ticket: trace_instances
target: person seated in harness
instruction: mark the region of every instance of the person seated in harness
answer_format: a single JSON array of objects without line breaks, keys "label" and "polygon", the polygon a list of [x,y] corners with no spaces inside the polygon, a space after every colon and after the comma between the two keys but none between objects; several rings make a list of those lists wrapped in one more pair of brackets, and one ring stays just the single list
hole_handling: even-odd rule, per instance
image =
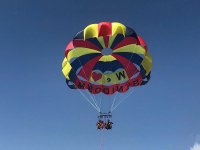
[{"label": "person seated in harness", "polygon": [[108,119],[107,123],[105,123],[105,127],[107,130],[112,129],[112,126],[113,122],[112,122]]},{"label": "person seated in harness", "polygon": [[98,122],[96,123],[97,129],[102,129],[100,127],[100,123]]},{"label": "person seated in harness", "polygon": [[100,120],[96,123],[97,129],[104,129],[105,125],[105,123],[101,120]]}]

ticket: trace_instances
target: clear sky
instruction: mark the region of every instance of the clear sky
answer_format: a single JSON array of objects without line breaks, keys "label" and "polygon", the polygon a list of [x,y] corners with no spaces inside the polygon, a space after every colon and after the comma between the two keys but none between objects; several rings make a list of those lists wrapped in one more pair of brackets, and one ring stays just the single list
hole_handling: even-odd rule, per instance
[{"label": "clear sky", "polygon": [[[105,0],[56,0],[0,0],[0,150],[99,150],[101,135],[103,142],[103,150],[199,150],[200,130],[200,52],[199,48],[200,36],[200,0],[117,0],[113,1]],[[135,91],[113,114],[114,127],[112,131],[99,133],[101,132],[96,131],[95,124],[97,120],[97,114],[94,110],[81,96],[78,92],[68,89],[65,83],[65,79],[61,72],[61,65],[64,55],[64,50],[66,45],[75,34],[89,24],[102,22],[100,21],[117,21],[131,27],[146,40],[153,59],[152,77],[148,85],[133,89]]]}]

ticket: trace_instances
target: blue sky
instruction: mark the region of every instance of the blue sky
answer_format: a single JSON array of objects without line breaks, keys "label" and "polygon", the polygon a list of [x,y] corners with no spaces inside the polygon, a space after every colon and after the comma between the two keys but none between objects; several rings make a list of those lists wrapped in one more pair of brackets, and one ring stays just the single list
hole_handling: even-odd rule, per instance
[{"label": "blue sky", "polygon": [[[198,150],[198,146],[200,131],[200,96],[199,92],[200,78],[200,50],[199,52],[200,26],[200,2],[197,0],[145,0],[136,1],[130,0],[103,1],[89,0],[78,0],[74,1],[64,0],[55,1],[51,0],[0,0],[0,7],[0,88],[1,92],[0,99],[0,149],[5,150],[74,150],[82,149],[87,150],[94,150],[99,149],[100,139],[102,137],[104,150],[120,150],[124,149],[131,150]],[[146,41],[153,59],[152,77],[148,85],[133,89],[134,93],[113,113],[114,129],[110,132],[105,132],[101,133],[95,130],[96,116],[97,114],[88,103],[86,103],[78,92],[68,89],[65,84],[65,80],[61,72],[61,63],[64,56],[64,50],[66,45],[75,34],[89,24],[101,22],[102,21],[117,21],[125,24],[135,29],[137,33],[143,37]],[[197,148],[192,148],[195,143]]]}]

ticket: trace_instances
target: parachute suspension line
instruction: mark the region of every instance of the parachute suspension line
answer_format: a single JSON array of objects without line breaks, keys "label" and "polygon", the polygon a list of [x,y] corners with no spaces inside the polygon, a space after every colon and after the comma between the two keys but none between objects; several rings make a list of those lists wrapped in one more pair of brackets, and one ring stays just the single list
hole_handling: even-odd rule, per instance
[{"label": "parachute suspension line", "polygon": [[[79,57],[77,58],[78,60],[80,65],[83,67],[82,63],[81,62]],[[92,98],[92,94],[88,91],[90,97]],[[86,73],[84,69],[83,70],[83,71],[86,77]]]},{"label": "parachute suspension line", "polygon": [[[99,94],[98,92],[99,96],[97,94],[98,101],[99,101],[100,113],[102,110],[102,105],[103,93],[100,92]],[[101,81],[101,86],[103,83],[103,78]]]},{"label": "parachute suspension line", "polygon": [[102,95],[99,96],[99,103],[100,113],[102,109],[102,103],[103,95],[104,94],[98,93]]},{"label": "parachute suspension line", "polygon": [[[111,113],[111,110],[114,102],[115,102],[117,94],[116,94],[113,100],[113,98],[110,98],[108,108],[109,108],[108,113]],[[108,70],[112,70],[113,67],[114,66],[109,63],[108,66]],[[108,58],[106,56],[106,62],[109,62]],[[106,80],[107,76],[106,78],[103,79]],[[106,76],[106,75],[105,74],[105,76]],[[103,84],[103,81],[102,82]]]},{"label": "parachute suspension line", "polygon": [[[94,103],[99,110],[100,113],[100,108],[97,102],[97,97],[96,99],[95,95],[92,95],[93,99],[92,99]],[[89,91],[88,90],[88,92],[89,92]]]},{"label": "parachute suspension line", "polygon": [[[91,98],[94,104],[99,111],[97,112],[100,112],[100,109],[94,96],[91,94],[92,95]],[[90,92],[88,91],[87,91],[88,93]]]},{"label": "parachute suspension line", "polygon": [[100,102],[100,112],[102,108],[102,103],[103,95],[101,95]]},{"label": "parachute suspension line", "polygon": [[112,110],[113,111],[123,102],[134,92],[132,90],[130,93],[121,99],[118,103],[118,104],[115,105]]},{"label": "parachute suspension line", "polygon": [[[97,106],[97,104],[95,103],[94,98],[90,95],[87,92],[89,92],[89,91],[86,91],[86,93],[83,92],[79,89],[78,90],[81,94],[97,111],[100,112],[100,108]],[[87,93],[87,94],[86,93]]]},{"label": "parachute suspension line", "polygon": [[116,93],[111,106],[110,108],[110,112],[112,112],[113,107],[117,98],[118,92]]},{"label": "parachute suspension line", "polygon": [[[85,94],[81,91],[82,90],[77,88],[79,92],[84,98],[84,99],[90,103],[93,107],[93,108],[99,112],[100,112],[99,106],[98,108],[94,103],[93,105],[92,101],[85,95],[87,94]],[[88,96],[92,99],[91,95]],[[80,59],[79,62],[80,63],[82,67],[82,64],[80,62]],[[76,71],[72,68],[72,69],[74,72]],[[88,90],[88,92],[89,92],[89,91]]]},{"label": "parachute suspension line", "polygon": [[94,108],[95,109],[99,112],[100,112],[100,109],[95,106],[85,95],[84,93],[79,90],[78,90],[85,99],[86,100],[91,104]]},{"label": "parachute suspension line", "polygon": [[[111,112],[110,108],[112,104],[111,104],[113,100],[110,96],[109,94],[110,99],[109,97],[108,104],[108,112],[106,113],[110,113]],[[113,69],[110,68],[113,68],[113,64],[112,66],[110,63],[108,63],[108,69],[109,71]],[[106,62],[110,62],[109,61],[109,60],[106,56]],[[106,81],[107,76],[105,79]]]},{"label": "parachute suspension line", "polygon": [[[88,94],[92,100],[95,101],[92,99],[94,99],[96,98],[91,96],[94,96],[88,91],[89,94]],[[83,66],[79,58],[80,57],[77,58],[81,66],[83,67]],[[99,110],[100,112],[100,109],[95,102],[94,102],[97,107]],[[86,73],[84,69],[83,70],[83,71],[86,76]]]},{"label": "parachute suspension line", "polygon": [[[123,97],[122,98],[118,103],[114,106],[116,100],[116,98],[114,99],[115,101],[114,101],[112,106],[111,111],[113,111],[123,102],[134,92],[132,90],[129,94]],[[133,55],[133,53],[129,59],[129,61],[125,68],[126,71],[128,69],[130,64],[130,60],[132,59]],[[131,78],[129,78],[128,80],[129,82]],[[117,94],[118,94],[118,93],[117,92]]]}]

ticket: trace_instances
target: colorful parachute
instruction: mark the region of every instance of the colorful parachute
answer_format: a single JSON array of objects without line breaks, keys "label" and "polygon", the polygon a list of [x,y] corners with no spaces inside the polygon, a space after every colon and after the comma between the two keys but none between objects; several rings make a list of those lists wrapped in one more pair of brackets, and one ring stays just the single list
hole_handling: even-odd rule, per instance
[{"label": "colorful parachute", "polygon": [[62,72],[66,78],[66,82],[70,89],[75,89],[88,90],[90,93],[95,94],[102,92],[102,93],[111,95],[117,92],[123,93],[127,91],[134,86],[138,86],[146,84],[149,80],[152,66],[152,59],[147,49],[147,46],[143,39],[139,36],[138,36],[134,30],[120,23],[114,22],[100,22],[102,23],[89,25],[82,31],[78,32],[72,40],[67,46],[65,52],[65,57],[62,64]]}]

